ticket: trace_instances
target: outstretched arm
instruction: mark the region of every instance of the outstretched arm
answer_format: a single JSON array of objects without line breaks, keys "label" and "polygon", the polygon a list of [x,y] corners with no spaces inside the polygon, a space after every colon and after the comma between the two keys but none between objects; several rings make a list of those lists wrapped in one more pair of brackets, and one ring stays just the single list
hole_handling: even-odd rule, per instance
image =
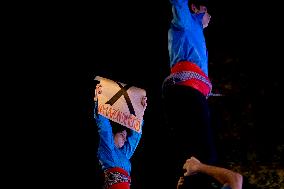
[{"label": "outstretched arm", "polygon": [[191,157],[190,159],[186,160],[186,162],[182,168],[186,169],[186,173],[184,173],[184,176],[189,176],[196,173],[203,173],[208,175],[211,176],[217,180],[224,186],[228,186],[232,188],[233,189],[241,189],[242,187],[242,181],[243,183],[242,175],[236,172],[223,168],[209,165],[201,163],[197,158]]},{"label": "outstretched arm", "polygon": [[172,23],[174,26],[180,29],[190,28],[191,24],[193,19],[188,6],[188,0],[170,0],[170,2],[172,5],[172,12],[173,16]]}]

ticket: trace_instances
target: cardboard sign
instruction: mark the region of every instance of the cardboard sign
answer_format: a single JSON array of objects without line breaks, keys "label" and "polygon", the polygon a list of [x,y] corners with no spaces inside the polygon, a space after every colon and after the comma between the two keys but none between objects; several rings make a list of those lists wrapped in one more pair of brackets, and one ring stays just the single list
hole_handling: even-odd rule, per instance
[{"label": "cardboard sign", "polygon": [[100,81],[100,85],[102,86],[102,92],[98,96],[98,113],[103,116],[113,121],[129,128],[135,131],[140,133],[143,119],[144,111],[145,111],[141,103],[143,97],[146,96],[146,90],[133,86],[118,82],[98,76],[96,76],[94,80]]}]

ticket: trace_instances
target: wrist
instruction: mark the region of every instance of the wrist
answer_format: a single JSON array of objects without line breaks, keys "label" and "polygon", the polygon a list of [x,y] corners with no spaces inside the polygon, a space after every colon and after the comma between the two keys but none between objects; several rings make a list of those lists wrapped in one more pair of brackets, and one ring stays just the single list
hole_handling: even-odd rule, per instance
[{"label": "wrist", "polygon": [[202,172],[206,169],[206,165],[202,163],[199,163],[199,164],[196,169],[196,172]]}]

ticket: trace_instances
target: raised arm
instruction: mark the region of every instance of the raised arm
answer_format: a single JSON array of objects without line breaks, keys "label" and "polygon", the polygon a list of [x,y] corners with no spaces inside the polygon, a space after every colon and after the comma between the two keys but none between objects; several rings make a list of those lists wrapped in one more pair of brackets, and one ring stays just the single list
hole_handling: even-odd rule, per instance
[{"label": "raised arm", "polygon": [[99,83],[96,87],[95,95],[94,100],[95,105],[94,108],[94,117],[96,121],[96,124],[98,128],[98,132],[100,137],[100,144],[102,147],[111,149],[114,148],[114,141],[112,132],[112,128],[109,119],[97,113],[98,109],[98,99],[97,97],[98,93],[101,93],[101,87],[102,87]]},{"label": "raised arm", "polygon": [[94,100],[94,117],[97,121],[98,111],[98,94],[101,94],[102,92],[102,85],[101,84],[97,84],[96,86]]},{"label": "raised arm", "polygon": [[[130,159],[132,156],[138,145],[142,135],[142,131],[139,133],[135,131],[131,130],[132,133],[131,136],[128,137],[126,142],[125,143],[123,147],[123,150],[127,158]],[[143,128],[143,124],[142,122],[142,126]]]},{"label": "raised arm", "polygon": [[193,157],[191,157],[191,158],[187,160],[183,167],[185,170],[186,168],[186,173],[184,173],[184,176],[188,176],[200,172],[198,173],[203,173],[208,175],[211,176],[217,180],[224,186],[228,186],[233,189],[242,189],[242,181],[243,183],[242,175],[238,173],[224,168],[208,165],[202,163],[197,159]]},{"label": "raised arm", "polygon": [[[132,130],[132,135],[128,137],[126,142],[123,148],[124,152],[125,153],[127,158],[130,159],[132,156],[138,145],[142,135],[143,126],[144,124],[144,120],[142,120],[141,129],[142,129],[140,133],[137,132]],[[142,107],[143,105],[144,111],[142,112],[144,112],[147,106],[147,98],[148,97],[144,96],[141,101]]]},{"label": "raised arm", "polygon": [[170,0],[170,2],[172,6],[172,12],[173,16],[172,23],[176,28],[183,29],[187,29],[191,27],[191,22],[192,24],[193,19],[188,6],[188,0]]}]

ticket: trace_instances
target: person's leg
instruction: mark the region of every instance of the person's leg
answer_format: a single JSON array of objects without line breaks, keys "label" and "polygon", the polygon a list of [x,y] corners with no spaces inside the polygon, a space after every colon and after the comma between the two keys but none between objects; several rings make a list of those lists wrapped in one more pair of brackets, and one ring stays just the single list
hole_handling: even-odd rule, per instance
[{"label": "person's leg", "polygon": [[216,160],[216,152],[211,130],[210,123],[209,110],[206,98],[200,93],[194,89],[184,86],[174,86],[169,88],[164,91],[164,108],[165,106],[167,124],[170,131],[170,135],[169,142],[173,145],[172,149],[169,149],[169,153],[174,153],[173,157],[174,159],[174,166],[180,170],[175,170],[176,174],[182,174],[182,166],[186,159],[192,157],[190,156],[195,156],[205,163],[213,164]]}]

